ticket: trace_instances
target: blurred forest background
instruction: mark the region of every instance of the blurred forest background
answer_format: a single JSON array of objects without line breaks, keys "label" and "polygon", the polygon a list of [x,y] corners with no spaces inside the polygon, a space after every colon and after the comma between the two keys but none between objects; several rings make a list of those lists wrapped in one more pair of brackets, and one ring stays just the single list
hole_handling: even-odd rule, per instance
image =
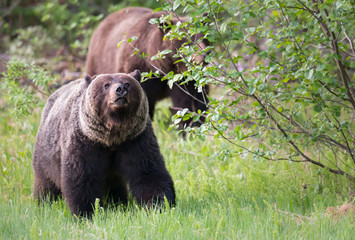
[{"label": "blurred forest background", "polygon": [[61,75],[61,79],[69,80],[80,76],[84,69],[86,55],[90,39],[93,31],[100,21],[110,13],[128,6],[145,6],[151,8],[156,8],[161,4],[155,0],[113,1],[98,1],[86,0],[82,1],[74,0],[56,0],[52,1],[44,0],[1,0],[0,3],[0,70],[4,70],[4,66],[11,56],[17,58],[25,59],[29,62],[33,62],[40,66],[57,74]]}]

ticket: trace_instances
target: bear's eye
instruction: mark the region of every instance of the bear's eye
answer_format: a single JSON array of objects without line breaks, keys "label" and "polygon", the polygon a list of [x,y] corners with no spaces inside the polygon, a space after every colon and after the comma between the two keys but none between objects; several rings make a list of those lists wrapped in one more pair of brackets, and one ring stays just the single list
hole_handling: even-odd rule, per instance
[{"label": "bear's eye", "polygon": [[109,88],[110,84],[108,83],[104,85],[105,90],[106,89]]}]

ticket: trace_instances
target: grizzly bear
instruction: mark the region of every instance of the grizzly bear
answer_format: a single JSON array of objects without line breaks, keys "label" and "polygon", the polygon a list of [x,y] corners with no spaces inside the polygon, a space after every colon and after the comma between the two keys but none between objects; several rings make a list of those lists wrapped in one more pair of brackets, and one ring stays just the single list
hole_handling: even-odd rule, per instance
[{"label": "grizzly bear", "polygon": [[138,81],[141,77],[140,72],[137,70],[130,74],[103,74],[93,77],[87,76],[63,86],[52,94],[43,110],[34,150],[33,159],[34,181],[34,196],[39,202],[46,196],[53,200],[60,195],[63,196],[73,215],[84,216],[90,216],[93,211],[93,206],[97,197],[101,202],[108,197],[115,203],[126,203],[128,194],[127,185],[134,199],[140,204],[150,205],[164,201],[164,196],[171,205],[175,204],[175,193],[172,179],[167,170],[156,139],[148,113],[148,101]]},{"label": "grizzly bear", "polygon": [[[138,68],[141,72],[155,72],[158,70],[161,76],[170,72],[179,73],[186,71],[186,65],[181,62],[176,63],[180,58],[174,57],[181,45],[188,41],[185,39],[173,39],[175,40],[164,39],[166,33],[170,29],[165,29],[158,25],[149,23],[150,19],[158,18],[167,13],[161,12],[154,13],[153,10],[140,7],[134,7],[132,8],[126,8],[111,14],[103,20],[93,34],[91,40],[88,52],[86,64],[86,72],[90,75],[120,72],[128,73]],[[194,80],[180,86],[174,85],[171,90],[165,81],[161,82],[161,78],[153,78],[141,83],[141,84],[147,95],[149,104],[149,116],[153,119],[155,105],[157,101],[170,96],[173,104],[172,112],[175,113],[179,109],[187,108],[192,111],[202,110],[206,110],[208,86],[201,93],[196,89]],[[172,50],[163,59],[151,61],[150,58],[165,49]],[[173,17],[170,22],[173,25],[180,21],[186,21],[187,18],[179,17]],[[143,59],[138,54],[134,54],[135,48],[149,56],[148,59]],[[133,36],[138,38],[130,43],[124,42],[117,48],[118,43]],[[205,55],[199,55],[194,59],[199,63],[204,63]],[[208,44],[205,39],[198,43],[200,48],[205,49]],[[202,38],[202,34],[197,34],[192,37],[195,41]]]}]

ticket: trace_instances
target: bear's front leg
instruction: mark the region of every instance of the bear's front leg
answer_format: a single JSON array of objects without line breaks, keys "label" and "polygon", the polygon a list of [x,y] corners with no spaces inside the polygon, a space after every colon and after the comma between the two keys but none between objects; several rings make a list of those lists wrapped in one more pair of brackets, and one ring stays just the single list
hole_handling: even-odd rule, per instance
[{"label": "bear's front leg", "polygon": [[60,191],[56,186],[51,180],[45,178],[39,174],[35,172],[34,179],[34,193],[33,195],[35,200],[37,200],[38,204],[40,204],[42,200],[46,199],[47,197],[49,201],[51,201],[56,200],[59,195],[60,195]]},{"label": "bear's front leg", "polygon": [[150,121],[149,121],[146,128],[143,133],[133,140],[126,143],[122,146],[120,168],[122,174],[129,185],[129,188],[133,196],[139,204],[140,203],[150,206],[155,203],[160,203],[164,201],[164,197],[166,197],[170,205],[175,205],[175,192],[172,179],[165,166],[164,160],[162,156],[155,136]]},{"label": "bear's front leg", "polygon": [[97,152],[89,151],[92,149],[85,148],[86,151],[76,152],[74,151],[70,152],[65,156],[63,156],[62,166],[61,189],[64,197],[73,215],[90,217],[93,212],[96,198],[100,199],[100,203],[102,203],[105,189],[105,179],[108,169],[108,164],[107,164],[109,157],[104,154],[105,153],[100,154]]}]

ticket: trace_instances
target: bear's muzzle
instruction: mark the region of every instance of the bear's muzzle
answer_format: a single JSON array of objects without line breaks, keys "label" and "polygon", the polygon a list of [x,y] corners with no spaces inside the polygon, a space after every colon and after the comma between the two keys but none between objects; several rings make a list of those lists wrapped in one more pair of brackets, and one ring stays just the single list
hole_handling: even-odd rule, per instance
[{"label": "bear's muzzle", "polygon": [[126,83],[122,84],[116,87],[115,91],[118,96],[122,97],[126,95],[128,91],[129,85],[129,83]]}]

